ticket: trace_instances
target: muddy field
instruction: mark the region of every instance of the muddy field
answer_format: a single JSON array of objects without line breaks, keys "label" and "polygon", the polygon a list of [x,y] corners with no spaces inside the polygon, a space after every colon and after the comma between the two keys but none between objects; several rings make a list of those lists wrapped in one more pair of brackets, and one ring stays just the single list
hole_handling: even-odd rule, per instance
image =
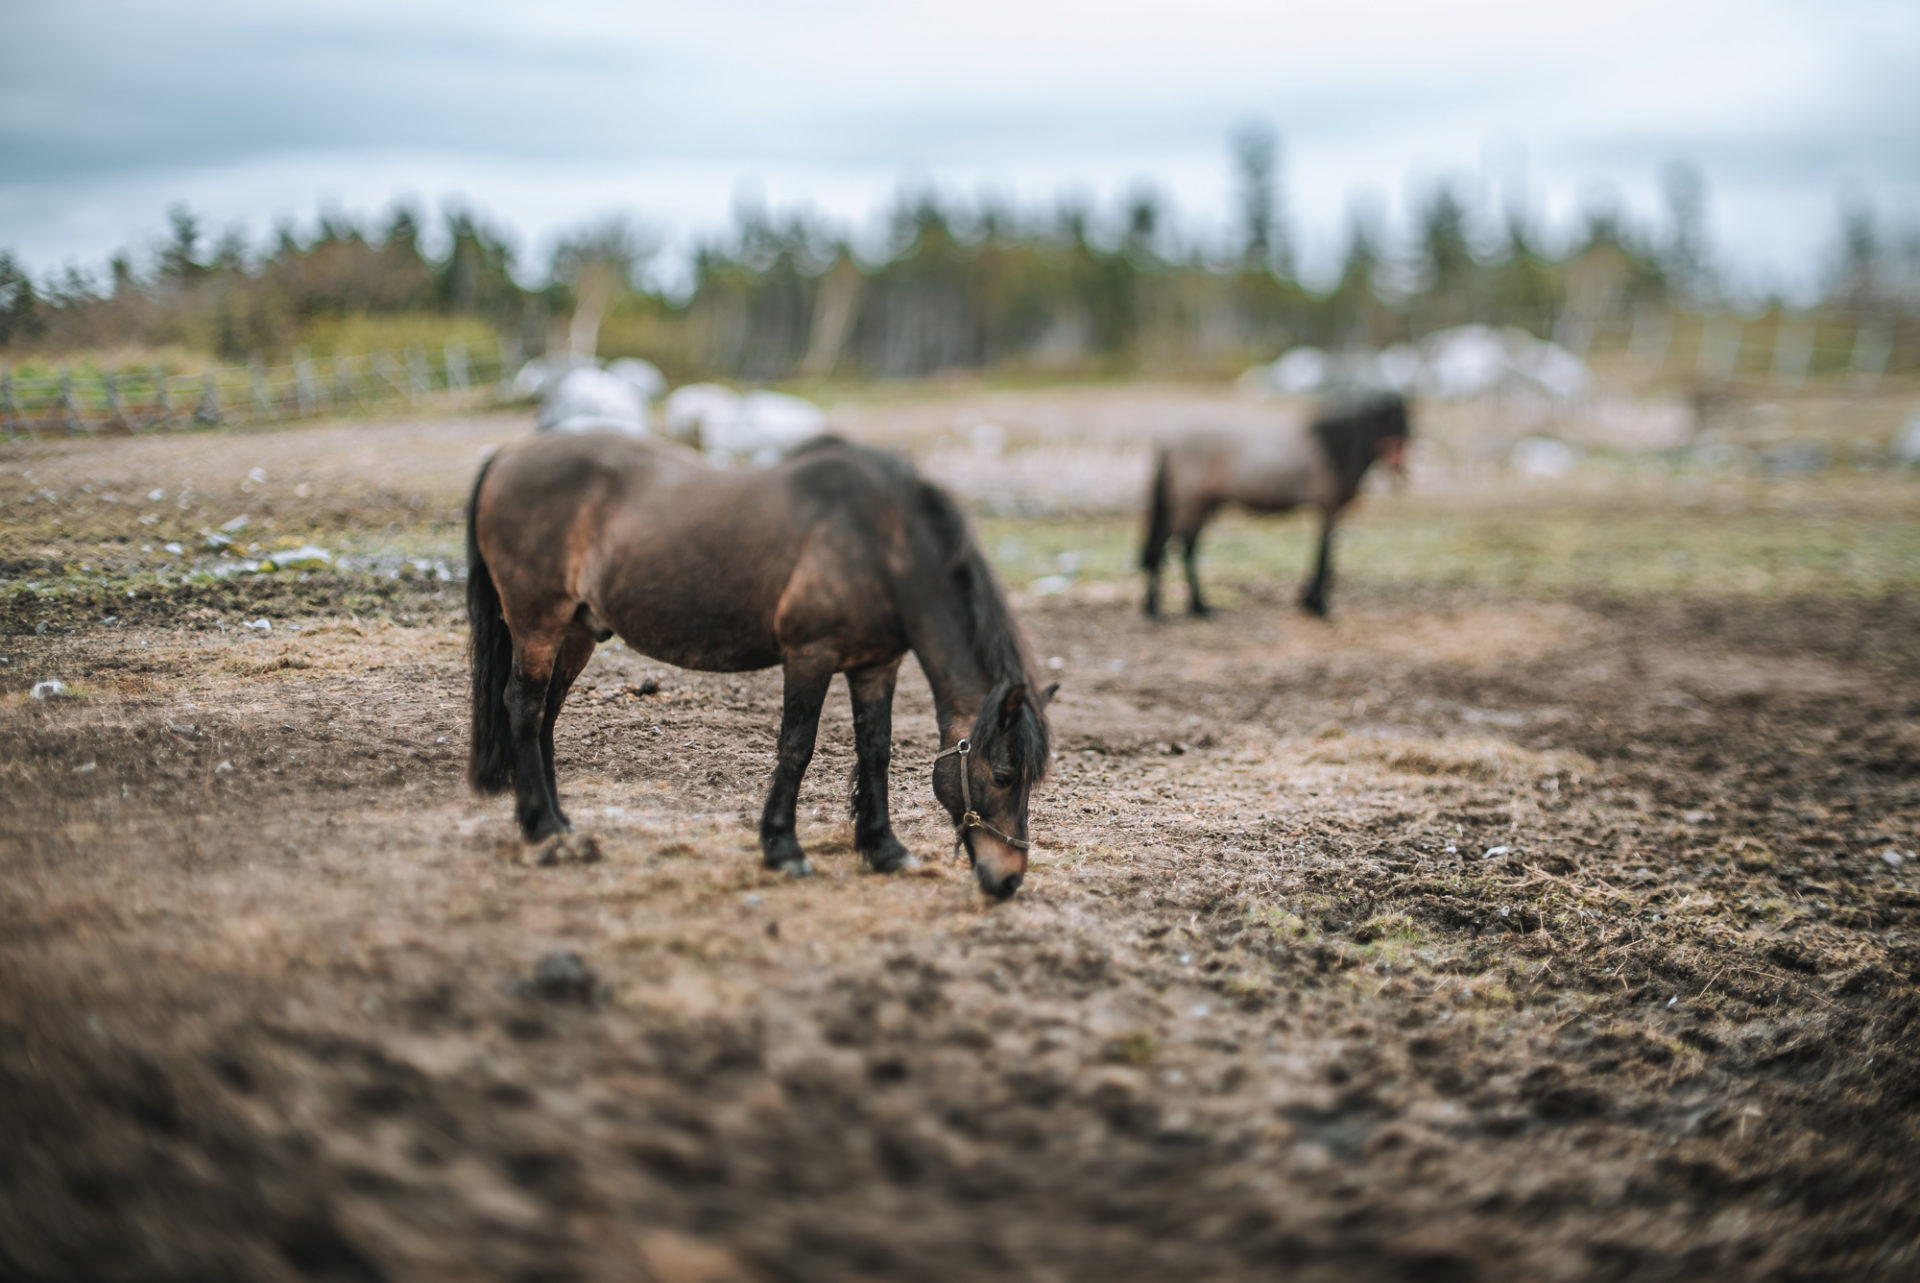
[{"label": "muddy field", "polygon": [[[896,711],[895,820],[924,867],[890,879],[862,873],[843,817],[852,750],[845,691],[835,690],[800,812],[818,877],[792,882],[760,870],[753,835],[779,712],[777,675],[691,675],[606,646],[589,666],[557,734],[562,794],[605,858],[543,867],[525,861],[504,802],[466,793],[457,508],[481,451],[526,429],[514,416],[0,448],[0,1277],[26,1279],[1417,1279],[1913,1278],[1920,1268],[1920,632],[1913,482],[1861,474],[1732,482],[1589,469],[1545,489],[1455,472],[1373,500],[1356,520],[1330,626],[1289,608],[1305,532],[1239,522],[1215,541],[1222,616],[1150,627],[1134,609],[1125,507],[1144,454],[1109,432],[1060,513],[996,507],[964,417],[938,404],[862,410],[861,435],[900,434],[974,499],[1038,652],[1058,669],[1055,774],[1035,800],[1035,868],[1012,903],[983,905],[930,795],[931,699],[909,664]],[[311,541],[341,558],[333,569],[255,573],[233,567]],[[1041,402],[1063,423],[1130,422],[1111,392]],[[223,555],[203,533],[247,515]]]}]

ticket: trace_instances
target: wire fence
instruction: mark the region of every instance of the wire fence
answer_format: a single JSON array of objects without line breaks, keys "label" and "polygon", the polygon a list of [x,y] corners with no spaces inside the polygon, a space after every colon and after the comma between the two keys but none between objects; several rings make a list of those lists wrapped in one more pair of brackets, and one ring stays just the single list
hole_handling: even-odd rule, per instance
[{"label": "wire fence", "polygon": [[522,362],[518,345],[510,338],[492,346],[449,344],[436,353],[420,348],[318,359],[299,357],[287,364],[209,367],[198,373],[171,373],[164,367],[63,369],[51,376],[26,377],[0,372],[0,429],[9,441],[29,436],[129,434],[270,422],[345,413],[498,387],[503,392]]},{"label": "wire fence", "polygon": [[1561,328],[1553,337],[1583,357],[1605,347],[1624,357],[1628,369],[1647,381],[1682,381],[1700,387],[1754,382],[1778,391],[1795,391],[1812,378],[1837,379],[1851,390],[1870,393],[1879,389],[1886,376],[1920,371],[1920,324],[1843,320],[1786,314],[1748,320],[1734,315],[1693,315],[1651,310],[1642,312],[1607,335],[1587,336]]}]

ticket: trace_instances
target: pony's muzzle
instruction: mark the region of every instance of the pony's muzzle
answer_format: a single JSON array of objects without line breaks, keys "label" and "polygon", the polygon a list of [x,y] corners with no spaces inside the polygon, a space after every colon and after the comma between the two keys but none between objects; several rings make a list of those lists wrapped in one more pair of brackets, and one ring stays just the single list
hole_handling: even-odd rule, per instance
[{"label": "pony's muzzle", "polygon": [[1003,901],[1012,897],[1024,880],[1024,873],[1018,871],[1000,875],[993,873],[986,864],[976,863],[975,868],[976,878],[984,894],[992,898]]},{"label": "pony's muzzle", "polygon": [[976,831],[972,841],[973,871],[977,882],[984,894],[995,899],[1004,900],[1011,897],[1023,882],[1026,865],[1025,853],[1007,847],[988,836]]}]

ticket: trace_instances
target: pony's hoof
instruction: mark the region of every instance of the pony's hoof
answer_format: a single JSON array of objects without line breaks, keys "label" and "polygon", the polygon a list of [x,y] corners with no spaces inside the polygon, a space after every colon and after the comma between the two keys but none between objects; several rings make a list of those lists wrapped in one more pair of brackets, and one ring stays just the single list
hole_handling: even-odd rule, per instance
[{"label": "pony's hoof", "polygon": [[1302,611],[1316,618],[1324,620],[1329,617],[1329,609],[1326,603],[1322,601],[1304,600],[1298,603]]},{"label": "pony's hoof", "polygon": [[767,866],[774,871],[784,873],[791,877],[802,878],[814,876],[814,868],[804,855],[772,864]]},{"label": "pony's hoof", "polygon": [[887,844],[875,851],[862,854],[868,866],[876,874],[889,874],[917,868],[920,862],[896,839],[890,839]]},{"label": "pony's hoof", "polygon": [[562,864],[585,864],[598,863],[604,856],[596,838],[589,834],[579,834],[569,830],[554,835],[536,847],[532,853],[532,862],[539,867],[551,867]]},{"label": "pony's hoof", "polygon": [[523,839],[530,845],[540,845],[573,832],[573,826],[562,816],[556,814],[530,825],[522,824]]}]

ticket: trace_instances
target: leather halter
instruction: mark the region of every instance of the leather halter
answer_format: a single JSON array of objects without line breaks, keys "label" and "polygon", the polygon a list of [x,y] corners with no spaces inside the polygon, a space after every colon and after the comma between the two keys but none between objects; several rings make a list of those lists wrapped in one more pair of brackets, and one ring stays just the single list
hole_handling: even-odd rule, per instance
[{"label": "leather halter", "polygon": [[[957,855],[971,829],[981,829],[997,840],[1018,850],[1029,851],[1032,843],[1005,834],[984,820],[972,807],[966,758],[973,749],[969,738],[962,738],[954,745],[936,754],[933,760],[935,764],[949,756],[958,756],[963,805],[963,814],[955,823],[956,843],[955,854]],[[970,847],[967,854],[972,858]]]}]

